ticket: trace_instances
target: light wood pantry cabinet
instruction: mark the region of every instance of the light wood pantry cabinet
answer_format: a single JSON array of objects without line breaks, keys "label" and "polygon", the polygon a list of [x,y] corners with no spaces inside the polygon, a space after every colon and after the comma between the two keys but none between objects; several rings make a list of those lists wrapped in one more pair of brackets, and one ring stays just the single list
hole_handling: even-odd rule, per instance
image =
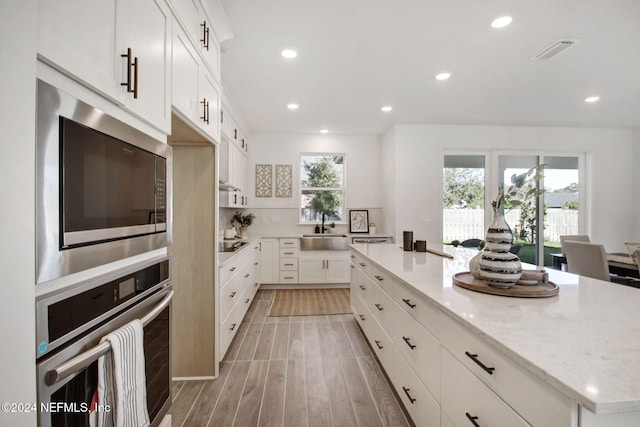
[{"label": "light wood pantry cabinet", "polygon": [[456,426],[485,425],[510,427],[534,425],[555,426],[578,426],[575,402],[532,375],[499,350],[481,340],[458,321],[442,311],[438,306],[401,279],[372,261],[358,251],[351,250],[351,303],[355,317],[385,370],[408,412],[417,426]]},{"label": "light wood pantry cabinet", "polygon": [[190,123],[213,141],[220,142],[220,123],[218,118],[220,109],[220,89],[218,84],[204,64],[201,58],[196,52],[192,44],[180,26],[176,24],[174,28],[172,51],[172,103],[174,111],[185,121]]},{"label": "light wood pantry cabinet", "polygon": [[164,0],[144,0],[133,2],[122,2],[115,0],[92,2],[77,0],[58,2],[40,0],[38,6],[38,55],[40,59],[104,96],[149,124],[169,135],[171,127],[170,94],[171,72],[170,66],[172,21],[169,9]]},{"label": "light wood pantry cabinet", "polygon": [[167,249],[173,258],[173,283],[175,294],[172,305],[172,377],[211,377],[216,374],[215,359],[215,339],[216,312],[215,287],[217,270],[215,255],[216,236],[214,225],[217,212],[214,201],[215,191],[215,145],[207,143],[180,145],[178,141],[171,141],[173,148],[173,244]]},{"label": "light wood pantry cabinet", "polygon": [[299,283],[318,284],[330,284],[349,283],[350,279],[350,270],[349,251],[311,251],[301,250],[299,254],[298,271],[299,269]]},{"label": "light wood pantry cabinet", "polygon": [[238,328],[257,292],[260,282],[260,241],[254,241],[220,266],[219,297],[219,312],[220,334],[218,360],[222,360],[227,351],[232,340],[237,332]]}]

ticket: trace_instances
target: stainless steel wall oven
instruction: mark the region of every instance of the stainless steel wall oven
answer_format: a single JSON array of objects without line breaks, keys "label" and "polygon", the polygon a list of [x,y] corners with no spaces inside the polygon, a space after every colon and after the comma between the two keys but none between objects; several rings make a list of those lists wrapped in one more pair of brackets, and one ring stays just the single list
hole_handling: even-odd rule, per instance
[{"label": "stainless steel wall oven", "polygon": [[171,215],[171,147],[139,131],[62,91],[42,81],[38,81],[37,128],[37,202],[36,206],[37,246],[37,284],[96,266],[162,247],[170,245]]},{"label": "stainless steel wall oven", "polygon": [[[170,304],[173,294],[170,277],[170,258],[165,256],[112,272],[95,279],[55,293],[39,297],[36,303],[37,322],[36,341],[38,392],[39,426],[54,427],[89,426],[90,405],[95,396],[98,382],[97,363],[98,357],[110,350],[108,343],[98,343],[102,337],[134,319],[141,319],[144,325],[144,343],[147,401],[147,407],[152,426],[159,425],[171,404],[170,321],[171,313]],[[43,406],[51,410],[42,410]]]}]

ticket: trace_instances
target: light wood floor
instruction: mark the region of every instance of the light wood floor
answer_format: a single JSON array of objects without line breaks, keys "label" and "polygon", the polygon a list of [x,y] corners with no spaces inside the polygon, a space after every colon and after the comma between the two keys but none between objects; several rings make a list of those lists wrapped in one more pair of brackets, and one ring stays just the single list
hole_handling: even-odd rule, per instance
[{"label": "light wood floor", "polygon": [[175,381],[173,385],[172,426],[242,427],[247,426],[310,427],[347,426],[373,427],[378,426],[407,426],[411,425],[352,315],[268,317],[267,313],[273,296],[274,290],[261,290],[257,294],[220,367],[219,379],[207,381]]}]

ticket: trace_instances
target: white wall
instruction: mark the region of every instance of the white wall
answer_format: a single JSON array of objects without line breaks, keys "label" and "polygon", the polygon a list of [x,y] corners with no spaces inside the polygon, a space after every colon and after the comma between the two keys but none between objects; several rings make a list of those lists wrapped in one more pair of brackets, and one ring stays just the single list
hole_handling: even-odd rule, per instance
[{"label": "white wall", "polygon": [[634,196],[632,182],[634,174],[633,159],[633,134],[632,130],[536,127],[477,126],[424,125],[397,125],[394,133],[386,132],[384,146],[394,147],[395,161],[394,171],[398,184],[395,189],[395,201],[384,205],[385,216],[392,210],[395,216],[395,238],[401,238],[402,230],[414,230],[414,237],[439,242],[441,234],[441,190],[443,159],[443,152],[447,150],[543,150],[548,153],[568,153],[586,152],[588,159],[591,206],[588,213],[592,220],[589,232],[593,240],[604,244],[611,251],[624,250],[624,242],[632,238],[637,226],[630,200]]},{"label": "white wall", "polygon": [[635,220],[635,233],[633,234],[633,238],[630,237],[629,241],[640,242],[640,167],[637,166],[640,165],[640,128],[633,130],[633,172],[634,191],[633,194],[632,203]]},{"label": "white wall", "polygon": [[[35,0],[25,0],[17,2],[3,2],[0,23],[3,29],[3,36],[0,40],[1,77],[0,82],[0,115],[2,119],[2,134],[3,140],[0,144],[0,193],[4,199],[0,211],[0,234],[2,238],[0,249],[0,264],[2,268],[2,281],[0,295],[0,359],[2,363],[0,369],[0,402],[36,402],[35,355],[35,323],[34,290],[35,218],[34,202],[35,172],[35,89],[36,33],[34,29],[37,5]],[[8,413],[1,411],[0,416],[0,425],[13,426],[32,426],[36,424],[36,413]]]},{"label": "white wall", "polygon": [[[251,231],[257,233],[258,229],[267,231],[268,236],[280,233],[294,234],[298,232],[299,157],[301,153],[344,153],[346,161],[346,209],[370,209],[370,220],[378,224],[377,233],[384,231],[381,222],[383,221],[381,207],[383,203],[382,140],[381,136],[361,135],[319,135],[276,133],[257,133],[249,136],[248,180],[249,210],[259,216]],[[293,177],[292,198],[279,198],[275,197],[265,198],[255,198],[255,164],[272,164],[275,184],[275,165],[279,164],[292,165]],[[227,227],[228,222],[223,220],[230,209],[226,209],[221,215],[221,227]],[[347,231],[345,226],[337,225],[335,232],[339,233]],[[309,232],[309,226],[305,226],[304,232]]]}]

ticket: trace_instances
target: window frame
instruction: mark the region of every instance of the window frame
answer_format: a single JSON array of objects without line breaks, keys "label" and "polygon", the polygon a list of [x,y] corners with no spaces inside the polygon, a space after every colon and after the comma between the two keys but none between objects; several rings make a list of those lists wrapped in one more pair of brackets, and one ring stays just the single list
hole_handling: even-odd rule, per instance
[{"label": "window frame", "polygon": [[[298,158],[298,198],[297,207],[298,225],[314,225],[318,223],[315,221],[307,222],[303,220],[301,213],[303,206],[301,206],[302,197],[304,191],[340,191],[342,194],[342,213],[341,211],[342,221],[328,221],[341,225],[348,224],[347,211],[347,157],[345,152],[333,152],[300,152]],[[302,179],[303,157],[313,157],[311,156],[322,157],[332,157],[341,156],[343,160],[342,167],[342,187],[304,187],[302,184]]]}]

